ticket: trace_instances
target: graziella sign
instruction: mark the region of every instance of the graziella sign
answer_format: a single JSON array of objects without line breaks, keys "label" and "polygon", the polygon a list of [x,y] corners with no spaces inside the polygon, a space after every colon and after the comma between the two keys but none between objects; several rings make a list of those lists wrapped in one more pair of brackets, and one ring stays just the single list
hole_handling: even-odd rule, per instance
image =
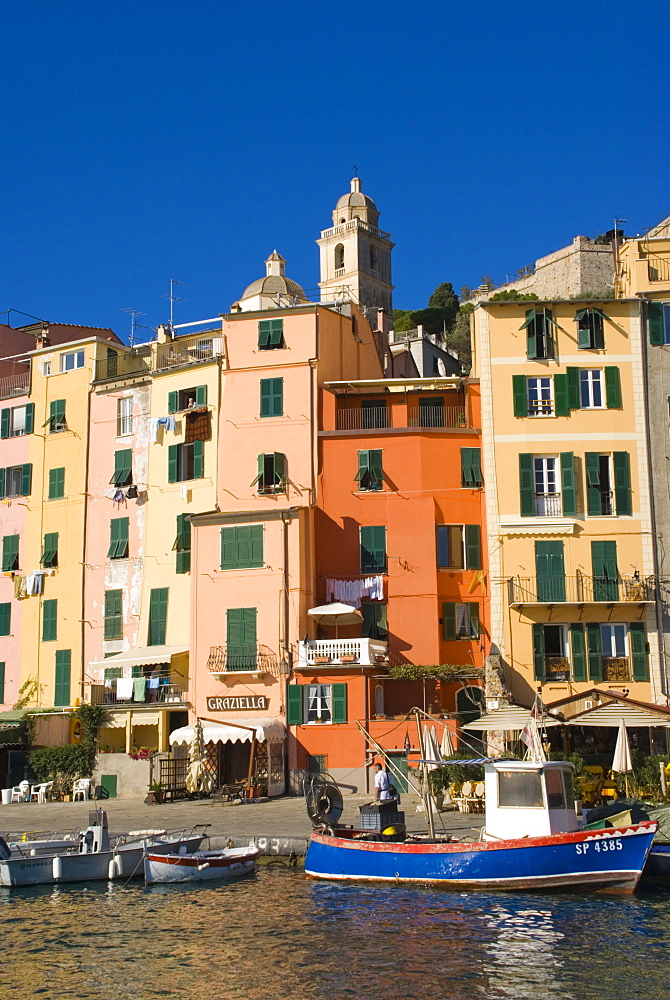
[{"label": "graziella sign", "polygon": [[225,697],[207,697],[207,707],[208,711],[228,711],[265,710],[268,706],[268,699],[263,696],[229,696]]}]

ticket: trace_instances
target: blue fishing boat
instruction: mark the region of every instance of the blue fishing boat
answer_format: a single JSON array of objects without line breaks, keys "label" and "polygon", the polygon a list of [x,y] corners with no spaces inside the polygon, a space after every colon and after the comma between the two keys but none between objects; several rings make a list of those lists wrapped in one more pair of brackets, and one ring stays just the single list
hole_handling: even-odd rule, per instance
[{"label": "blue fishing boat", "polygon": [[[486,825],[478,841],[464,842],[445,837],[399,836],[397,825],[392,831],[375,833],[321,823],[313,830],[305,862],[305,873],[314,878],[432,884],[454,889],[505,890],[537,890],[564,889],[598,891],[633,891],[639,880],[658,824],[652,821],[596,830],[580,828],[574,804],[572,769],[570,762],[490,759],[485,762]],[[338,810],[324,808],[338,798],[323,785],[312,798],[311,814],[314,819],[333,818]],[[314,802],[324,804],[323,808],[313,808]]]}]

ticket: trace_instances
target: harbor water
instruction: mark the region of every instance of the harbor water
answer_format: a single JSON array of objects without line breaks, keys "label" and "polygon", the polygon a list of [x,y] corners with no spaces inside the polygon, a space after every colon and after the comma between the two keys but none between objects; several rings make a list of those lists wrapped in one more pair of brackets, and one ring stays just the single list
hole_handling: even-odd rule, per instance
[{"label": "harbor water", "polygon": [[14,1000],[34,997],[129,1000],[171,997],[193,1000],[438,1000],[495,1000],[529,998],[536,1000],[633,1000],[670,995],[670,894],[650,893],[611,896],[459,893],[400,886],[349,885],[309,881],[301,871],[275,864],[233,884],[206,886],[179,885],[146,887],[141,883],[79,885],[0,891],[3,955],[0,964],[0,998]]}]

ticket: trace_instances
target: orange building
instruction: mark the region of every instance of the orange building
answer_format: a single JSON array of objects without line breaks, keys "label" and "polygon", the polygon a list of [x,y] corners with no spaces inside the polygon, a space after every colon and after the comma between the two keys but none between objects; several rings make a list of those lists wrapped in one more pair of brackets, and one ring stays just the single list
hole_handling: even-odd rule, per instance
[{"label": "orange building", "polygon": [[[488,651],[486,564],[478,381],[449,377],[430,379],[402,379],[327,383],[322,394],[319,483],[316,528],[316,589],[318,605],[336,601],[361,607],[363,625],[338,628],[309,625],[315,636],[300,643],[294,683],[288,686],[287,721],[295,738],[291,771],[327,770],[347,789],[369,788],[366,760],[374,759],[356,723],[358,719],[386,748],[397,749],[402,768],[406,736],[416,746],[415,730],[401,720],[414,704],[443,716],[451,729],[456,729],[455,713],[478,715],[484,659]],[[462,667],[459,680],[404,680],[392,678],[393,667],[404,664],[426,667],[449,664]]]}]

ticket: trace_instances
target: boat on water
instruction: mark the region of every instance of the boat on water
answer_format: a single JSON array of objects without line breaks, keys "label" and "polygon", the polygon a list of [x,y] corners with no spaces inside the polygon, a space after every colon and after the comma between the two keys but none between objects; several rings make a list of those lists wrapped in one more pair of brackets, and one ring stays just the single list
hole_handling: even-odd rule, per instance
[{"label": "boat on water", "polygon": [[109,880],[142,876],[144,855],[147,845],[156,853],[181,851],[186,852],[198,850],[206,834],[205,828],[195,829],[188,834],[183,831],[175,834],[142,834],[133,839],[117,838],[113,845],[109,837],[106,812],[100,808],[89,813],[89,825],[73,841],[37,841],[24,844],[17,842],[11,847],[0,837],[0,886],[11,887],[72,882]]},{"label": "boat on water", "polygon": [[214,879],[227,880],[238,878],[254,870],[259,852],[257,847],[245,847],[187,853],[158,853],[151,849],[147,850],[144,859],[144,875],[146,884],[180,882],[192,882],[209,881]]},{"label": "boat on water", "polygon": [[456,840],[448,836],[408,836],[397,822],[385,831],[373,832],[334,825],[339,817],[337,806],[339,791],[323,784],[307,798],[314,825],[305,861],[305,873],[313,878],[432,884],[454,889],[497,890],[538,890],[561,889],[596,891],[633,891],[637,885],[649,853],[657,826],[655,821],[644,821],[627,826],[596,829],[580,828],[574,804],[572,765],[567,761],[480,759],[469,762],[484,765],[486,824],[478,839]]}]

